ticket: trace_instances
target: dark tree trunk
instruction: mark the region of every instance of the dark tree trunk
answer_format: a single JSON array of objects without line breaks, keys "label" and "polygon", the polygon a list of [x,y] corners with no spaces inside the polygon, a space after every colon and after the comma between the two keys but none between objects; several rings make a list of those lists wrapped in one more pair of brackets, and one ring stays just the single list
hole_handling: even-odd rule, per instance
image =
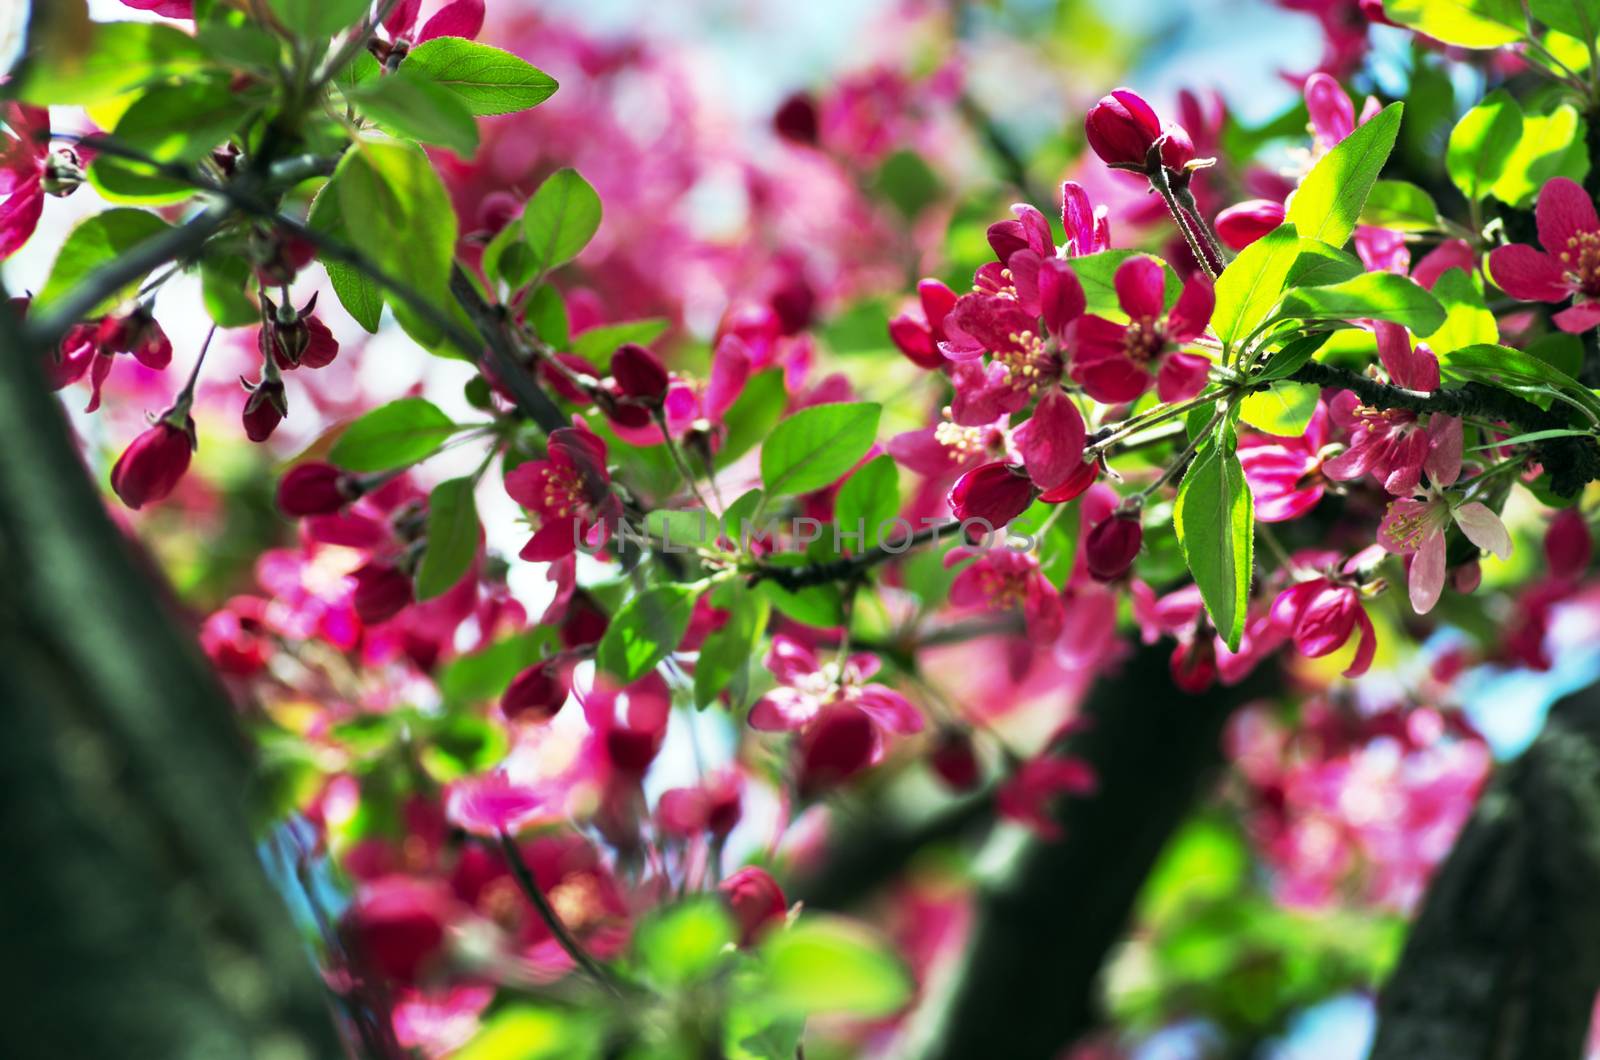
[{"label": "dark tree trunk", "polygon": [[307,952],[256,856],[244,804],[250,765],[230,704],[189,633],[176,625],[159,588],[108,517],[42,373],[43,353],[25,346],[16,321],[0,300],[0,664],[8,702],[6,737],[0,748],[0,910],[0,993],[8,1003],[0,1025],[0,1055],[10,1058],[336,1057],[344,1053]]},{"label": "dark tree trunk", "polygon": [[1593,686],[1558,703],[1538,740],[1487,787],[1449,857],[1438,871],[1410,933],[1398,967],[1382,993],[1373,1060],[1447,1057],[1457,1060],[1573,1060],[1581,1058],[1600,977],[1600,686]]}]

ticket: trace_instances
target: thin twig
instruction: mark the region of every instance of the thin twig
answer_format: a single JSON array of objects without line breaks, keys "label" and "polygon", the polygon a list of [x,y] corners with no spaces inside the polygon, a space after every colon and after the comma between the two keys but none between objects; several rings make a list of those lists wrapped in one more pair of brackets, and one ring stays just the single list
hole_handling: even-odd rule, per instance
[{"label": "thin twig", "polygon": [[520,887],[532,903],[558,943],[581,970],[614,995],[621,996],[621,991],[615,980],[583,947],[569,931],[543,893],[512,837],[502,830],[499,834],[499,844]]}]

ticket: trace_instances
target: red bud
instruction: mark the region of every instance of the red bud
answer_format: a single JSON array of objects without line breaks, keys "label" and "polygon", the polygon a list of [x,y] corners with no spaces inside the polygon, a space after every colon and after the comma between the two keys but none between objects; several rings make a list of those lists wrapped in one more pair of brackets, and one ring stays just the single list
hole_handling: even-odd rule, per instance
[{"label": "red bud", "polygon": [[771,875],[760,867],[748,866],[728,876],[718,888],[739,926],[741,946],[748,946],[757,941],[771,927],[783,921],[787,912],[787,901],[781,888]]},{"label": "red bud", "polygon": [[1095,526],[1088,535],[1085,542],[1086,563],[1092,576],[1099,581],[1110,581],[1121,577],[1129,570],[1140,549],[1142,542],[1142,528],[1136,516],[1112,515]]},{"label": "red bud", "polygon": [[1145,166],[1149,149],[1162,134],[1161,122],[1149,104],[1137,94],[1128,89],[1118,89],[1103,98],[1091,108],[1086,117],[1085,127],[1089,145],[1101,159],[1109,165],[1133,167],[1142,170]]},{"label": "red bud", "polygon": [[280,482],[277,493],[277,505],[284,515],[294,518],[334,513],[351,500],[348,475],[337,467],[321,462],[306,462],[291,468]]},{"label": "red bud", "polygon": [[554,717],[565,703],[568,693],[567,685],[553,663],[546,662],[527,668],[513,680],[501,700],[501,712],[508,721],[539,723],[547,722]]},{"label": "red bud", "polygon": [[160,501],[171,493],[188,468],[193,450],[192,422],[187,429],[176,426],[164,419],[140,434],[119,457],[111,472],[111,484],[118,496],[129,508],[138,509],[148,503]]},{"label": "red bud", "polygon": [[394,617],[413,601],[413,589],[411,579],[394,567],[377,561],[370,561],[351,575],[356,584],[352,603],[364,626],[377,625]]}]

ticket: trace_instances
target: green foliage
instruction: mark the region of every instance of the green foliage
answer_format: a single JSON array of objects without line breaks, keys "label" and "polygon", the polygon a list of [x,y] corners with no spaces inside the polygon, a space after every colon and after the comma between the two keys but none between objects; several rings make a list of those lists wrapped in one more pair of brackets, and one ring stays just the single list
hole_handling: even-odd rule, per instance
[{"label": "green foliage", "polygon": [[1600,3],[1595,0],[1529,0],[1529,10],[1533,17],[1550,28],[1582,40],[1594,41],[1600,33]]},{"label": "green foliage", "polygon": [[726,692],[733,710],[739,710],[747,698],[749,665],[757,657],[760,638],[766,627],[770,611],[769,599],[732,582],[717,587],[711,599],[713,605],[729,612],[729,618],[723,626],[709,634],[703,643],[694,669],[694,697],[696,706],[702,708],[711,704],[719,694]]},{"label": "green foliage", "polygon": [[1286,218],[1302,238],[1314,239],[1339,248],[1349,239],[1360,216],[1368,196],[1392,149],[1402,121],[1403,103],[1393,103],[1364,123],[1320,160],[1307,175],[1289,202]]},{"label": "green foliage", "polygon": [[872,403],[828,403],[803,409],[780,422],[761,448],[761,481],[769,497],[809,492],[831,484],[847,471],[866,453],[875,439],[882,406]]},{"label": "green foliage", "polygon": [[[367,332],[375,333],[381,321],[384,304],[382,290],[376,281],[364,272],[350,265],[325,258],[323,264],[338,300],[347,313]],[[313,201],[307,224],[313,231],[345,245],[352,245],[352,238],[342,213],[336,182],[331,181]]]},{"label": "green foliage", "polygon": [[800,1014],[827,1013],[848,1014],[866,1018],[886,1016],[896,1011],[911,997],[912,981],[908,971],[885,941],[844,918],[808,915],[784,931],[773,933],[762,947],[761,958],[767,997],[771,1005]]},{"label": "green foliage", "polygon": [[[169,226],[153,213],[133,209],[111,209],[85,219],[72,230],[58,253],[48,279],[34,300],[35,309],[47,306],[65,296],[99,269],[148,240],[168,230]],[[104,314],[135,294],[142,280],[142,275],[103,300],[90,310],[89,317]]]},{"label": "green foliage", "polygon": [[1173,524],[1183,554],[1217,630],[1232,650],[1236,650],[1244,629],[1253,570],[1254,516],[1252,494],[1234,450],[1232,429],[1225,424],[1201,446],[1182,481],[1175,506]]},{"label": "green foliage", "polygon": [[1453,268],[1445,272],[1434,285],[1433,292],[1446,309],[1446,320],[1437,330],[1426,335],[1427,344],[1437,355],[1468,345],[1498,342],[1499,332],[1493,313],[1488,310],[1482,293],[1475,281],[1462,270]]},{"label": "green foliage", "polygon": [[751,376],[740,395],[723,416],[726,436],[714,457],[714,466],[720,470],[739,458],[770,434],[783,413],[788,397],[782,368],[770,368]]},{"label": "green foliage", "polygon": [[1531,206],[1544,183],[1555,177],[1562,176],[1581,182],[1589,172],[1590,162],[1586,146],[1586,122],[1571,104],[1562,104],[1546,115],[1524,114],[1519,142],[1505,161],[1502,172],[1490,190],[1494,197],[1512,206],[1523,208]]},{"label": "green foliage", "polygon": [[569,1009],[528,1005],[513,1005],[496,1011],[488,1018],[484,1027],[456,1056],[458,1060],[570,1060],[598,1055],[604,1031],[597,1015]]},{"label": "green foliage", "polygon": [[15,89],[17,98],[38,105],[93,104],[116,98],[147,83],[169,77],[179,77],[199,71],[209,58],[192,37],[169,25],[145,22],[88,23],[88,40],[74,42],[70,54],[53,54],[46,60],[30,62]]},{"label": "green foliage", "polygon": [[354,106],[388,132],[424,143],[447,147],[463,159],[470,159],[478,148],[478,132],[476,120],[460,97],[441,85],[412,74],[404,66],[393,74],[350,89],[346,96]]},{"label": "green foliage", "polygon": [[721,901],[711,897],[700,897],[656,910],[638,925],[633,942],[635,959],[649,981],[663,988],[681,987],[705,978],[728,959],[730,948],[737,937],[734,924]]},{"label": "green foliage", "polygon": [[208,313],[217,325],[224,328],[233,328],[253,325],[260,323],[260,311],[246,292],[251,280],[251,271],[245,259],[236,253],[209,254],[202,260],[200,268],[203,300]]},{"label": "green foliage", "polygon": [[364,15],[370,5],[369,0],[268,0],[273,12],[287,29],[302,38],[315,40],[329,37],[348,28]]},{"label": "green foliage", "polygon": [[1430,335],[1446,321],[1446,311],[1435,296],[1407,277],[1387,272],[1368,272],[1337,284],[1292,290],[1283,300],[1282,315],[1308,321],[1340,322],[1356,319],[1374,319],[1402,324],[1418,335]]},{"label": "green foliage", "polygon": [[1215,289],[1216,302],[1211,324],[1220,339],[1228,346],[1248,334],[1267,317],[1282,295],[1290,269],[1298,256],[1300,239],[1293,225],[1285,224],[1247,246],[1219,277]]},{"label": "green foliage", "polygon": [[551,96],[558,87],[554,79],[517,56],[492,46],[454,37],[442,37],[417,44],[400,67],[402,71],[428,81],[454,94],[473,115],[484,116],[505,114],[530,109]]},{"label": "green foliage", "polygon": [[1402,231],[1436,231],[1439,223],[1437,206],[1427,191],[1411,182],[1395,180],[1379,180],[1372,187],[1360,217],[1360,223]]},{"label": "green foliage", "polygon": [[420,601],[441,595],[457,584],[470,568],[479,544],[480,530],[474,495],[475,478],[465,477],[447,480],[435,487],[430,495],[426,527],[426,546],[417,572],[416,595]]},{"label": "green foliage", "polygon": [[505,638],[475,652],[457,657],[444,665],[437,675],[437,683],[442,697],[447,705],[454,707],[479,704],[500,696],[519,672],[541,660],[547,652],[560,646],[554,627],[538,627]]},{"label": "green foliage", "polygon": [[1320,387],[1280,380],[1266,389],[1247,394],[1240,403],[1240,418],[1246,423],[1270,434],[1287,437],[1302,434],[1316,409],[1320,395]]},{"label": "green foliage", "polygon": [[522,219],[523,232],[530,250],[534,275],[541,275],[575,257],[588,243],[599,227],[603,210],[597,192],[573,169],[562,169],[542,183],[525,208]]},{"label": "green foliage", "polygon": [[1471,201],[1485,197],[1503,174],[1508,160],[1519,144],[1523,129],[1522,109],[1507,91],[1501,89],[1492,93],[1465,114],[1451,133],[1446,159],[1447,170],[1456,187]]},{"label": "green foliage", "polygon": [[324,195],[335,194],[343,231],[398,280],[442,303],[452,265],[457,231],[453,206],[437,173],[421,148],[408,144],[359,139],[343,157]]},{"label": "green foliage", "polygon": [[942,189],[938,176],[916,152],[909,150],[900,150],[887,157],[873,176],[872,187],[873,192],[888,201],[907,220],[914,220],[929,206],[938,200]]},{"label": "green foliage", "polygon": [[1384,0],[1384,11],[1392,21],[1414,29],[1437,40],[1467,48],[1495,48],[1521,41],[1525,35],[1526,24],[1519,0]]},{"label": "green foliage", "polygon": [[420,397],[407,397],[389,403],[367,412],[348,426],[341,434],[329,453],[329,459],[340,467],[359,472],[380,472],[408,467],[436,453],[452,435],[462,429],[432,403]]},{"label": "green foliage", "polygon": [[657,317],[592,327],[571,338],[571,345],[573,353],[603,370],[608,368],[611,357],[620,346],[629,343],[648,345],[661,336],[669,325],[668,321]]},{"label": "green foliage", "polygon": [[194,162],[206,156],[238,128],[251,109],[250,103],[221,80],[200,80],[153,87],[138,98],[121,117],[112,134],[117,141],[160,162]]},{"label": "green foliage", "polygon": [[677,647],[687,630],[700,588],[675,584],[663,584],[648,589],[631,598],[613,617],[597,649],[596,662],[600,669],[626,683],[631,683],[648,673]]},{"label": "green foliage", "polygon": [[[1129,250],[1107,250],[1095,254],[1067,259],[1067,263],[1077,275],[1084,289],[1088,312],[1119,320],[1127,320],[1116,293],[1114,279],[1117,268],[1130,257],[1139,256],[1141,252]],[[1164,261],[1163,263],[1165,304],[1169,306],[1174,303],[1181,292],[1182,282]]]},{"label": "green foliage", "polygon": [[861,540],[852,542],[854,551],[866,551],[877,545],[882,527],[896,516],[900,507],[897,464],[886,454],[874,458],[847,479],[840,489],[835,504],[835,523],[843,534],[862,534]]},{"label": "green foliage", "polygon": [[1557,399],[1583,412],[1593,422],[1600,422],[1600,399],[1594,392],[1549,363],[1521,350],[1493,344],[1476,344],[1445,352],[1439,357],[1444,378],[1481,382],[1511,390],[1545,407]]}]

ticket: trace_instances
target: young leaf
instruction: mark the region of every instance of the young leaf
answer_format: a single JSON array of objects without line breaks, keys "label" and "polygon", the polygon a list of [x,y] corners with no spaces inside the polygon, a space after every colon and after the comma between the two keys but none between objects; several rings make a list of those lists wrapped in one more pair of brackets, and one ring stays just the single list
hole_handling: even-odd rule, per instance
[{"label": "young leaf", "polygon": [[115,139],[160,162],[194,162],[206,156],[237,129],[249,111],[249,105],[223,81],[193,81],[154,87],[138,98],[116,124],[113,135]]},{"label": "young leaf", "polygon": [[1426,190],[1410,182],[1394,180],[1379,180],[1373,185],[1360,218],[1360,223],[1403,231],[1429,231],[1437,229],[1439,223],[1437,207],[1433,199]]},{"label": "young leaf", "polygon": [[776,1006],[802,1013],[846,1013],[861,1017],[883,1017],[895,1011],[910,998],[913,984],[910,976],[890,945],[857,924],[840,917],[808,915],[786,930],[773,933],[762,947],[761,960],[765,978],[765,995]]},{"label": "young leaf", "polygon": [[701,647],[694,671],[694,697],[696,706],[704,709],[726,690],[734,710],[741,709],[748,694],[748,670],[769,617],[770,607],[766,597],[729,583],[717,591],[712,600],[713,605],[728,611],[730,616],[724,625],[707,636]]},{"label": "young leaf", "polygon": [[416,578],[416,599],[425,600],[441,595],[455,586],[468,571],[477,552],[480,534],[479,520],[474,497],[474,480],[469,476],[441,482],[430,494],[426,526],[426,544]]},{"label": "young leaf", "polygon": [[432,455],[460,428],[432,403],[420,397],[406,397],[367,412],[348,426],[332,447],[328,460],[341,467],[358,472],[381,472],[410,466]]},{"label": "young leaf", "polygon": [[312,41],[325,39],[346,29],[365,13],[371,0],[269,0],[272,9],[284,26],[301,38]]},{"label": "young leaf", "polygon": [[1339,284],[1296,289],[1284,297],[1281,315],[1311,321],[1344,321],[1354,319],[1384,320],[1402,324],[1418,335],[1429,335],[1439,328],[1446,319],[1445,310],[1435,296],[1408,278],[1387,272],[1368,272]]},{"label": "young leaf", "polygon": [[1438,357],[1444,377],[1485,383],[1512,389],[1531,398],[1558,396],[1568,404],[1584,409],[1593,420],[1600,421],[1600,399],[1594,392],[1551,364],[1524,351],[1494,344],[1477,344],[1445,352]]},{"label": "young leaf", "polygon": [[689,586],[668,583],[650,588],[629,600],[613,617],[597,649],[596,662],[600,669],[627,684],[635,681],[647,674],[677,647],[686,632],[699,591]]},{"label": "young leaf", "polygon": [[242,256],[229,253],[207,255],[201,263],[202,297],[208,313],[217,325],[226,329],[258,324],[260,320],[259,310],[245,292],[250,280],[250,266]]},{"label": "young leaf", "polygon": [[1470,200],[1481,200],[1499,179],[1523,135],[1523,117],[1520,105],[1502,88],[1492,93],[1465,114],[1452,130],[1447,149],[1446,164],[1450,177],[1458,189]]},{"label": "young leaf", "polygon": [[121,96],[149,81],[192,73],[204,65],[208,56],[192,37],[167,24],[143,22],[93,22],[87,24],[88,40],[70,61],[42,61],[30,63],[16,91],[17,98],[33,104],[95,104]]},{"label": "young leaf", "polygon": [[772,368],[761,371],[750,378],[739,396],[723,417],[726,434],[713,460],[716,470],[724,468],[743,455],[769,434],[783,412],[787,399],[783,368]]},{"label": "young leaf", "polygon": [[835,503],[835,523],[843,540],[850,543],[851,551],[864,552],[876,546],[880,537],[880,529],[893,520],[899,510],[898,469],[893,459],[885,454],[874,458],[849,477],[840,488]]},{"label": "young leaf", "polygon": [[358,140],[345,154],[323,194],[336,193],[343,230],[399,280],[442,302],[452,265],[457,231],[455,214],[448,195],[434,167],[420,147],[405,143]]},{"label": "young leaf", "polygon": [[564,301],[560,290],[550,285],[544,285],[533,291],[526,301],[524,307],[525,320],[539,338],[555,349],[565,349],[569,344],[569,321]]},{"label": "young leaf", "polygon": [[1593,41],[1600,33],[1600,0],[1530,0],[1529,7],[1533,17],[1550,28],[1583,40]]},{"label": "young leaf", "polygon": [[[112,209],[87,218],[73,229],[59,251],[46,283],[35,298],[33,305],[37,309],[58,300],[99,269],[149,239],[167,230],[169,226],[153,213],[135,209]],[[90,311],[89,316],[98,316],[110,311],[137,291],[143,277],[138,277],[121,290],[114,292]]]},{"label": "young leaf", "polygon": [[1541,187],[1553,177],[1562,176],[1581,182],[1589,171],[1590,162],[1586,145],[1586,123],[1574,106],[1563,104],[1546,115],[1524,115],[1521,138],[1489,193],[1511,206],[1526,207],[1533,204]]},{"label": "young leaf", "polygon": [[803,409],[778,424],[762,447],[760,463],[763,486],[770,497],[809,492],[831,484],[852,467],[869,450],[875,438],[882,406],[873,403],[828,403]]},{"label": "young leaf", "polygon": [[1284,288],[1327,286],[1353,278],[1366,270],[1359,258],[1345,251],[1317,241],[1304,239],[1299,241],[1295,258],[1284,284]]},{"label": "young leaf", "polygon": [[1183,555],[1215,626],[1231,650],[1237,650],[1244,629],[1253,570],[1254,509],[1252,496],[1241,466],[1230,444],[1225,452],[1214,439],[1204,444],[1183,477],[1174,511],[1174,527]]},{"label": "young leaf", "polygon": [[522,221],[537,276],[575,257],[587,244],[599,227],[602,215],[601,201],[595,191],[574,169],[561,169],[541,184],[525,208]]},{"label": "young leaf", "polygon": [[1447,317],[1439,329],[1425,337],[1435,355],[1469,345],[1498,342],[1498,329],[1493,313],[1487,309],[1483,295],[1472,279],[1462,269],[1452,268],[1444,273],[1434,285],[1433,292],[1446,309]]},{"label": "young leaf", "polygon": [[1321,389],[1313,385],[1279,381],[1266,389],[1249,393],[1240,404],[1240,418],[1245,422],[1269,434],[1285,437],[1297,436],[1303,433],[1317,406]]},{"label": "young leaf", "polygon": [[1293,226],[1285,224],[1247,246],[1219,277],[1215,287],[1215,307],[1212,317],[1212,326],[1223,343],[1229,345],[1248,334],[1265,319],[1282,294],[1290,269],[1297,257],[1299,238]]},{"label": "young leaf", "polygon": [[395,73],[348,91],[347,98],[362,112],[388,131],[420,142],[447,147],[463,160],[470,160],[476,152],[479,140],[476,120],[457,96],[439,85],[411,74],[403,67]]},{"label": "young leaf", "polygon": [[439,673],[437,682],[441,696],[447,705],[458,706],[477,704],[499,697],[518,673],[540,660],[546,653],[559,647],[558,634],[554,626],[542,626],[509,636],[471,654],[460,656],[445,664]]},{"label": "young leaf", "polygon": [[1391,20],[1440,41],[1468,48],[1495,48],[1522,41],[1526,35],[1525,21],[1519,0],[1383,0],[1384,12]]},{"label": "young leaf", "polygon": [[700,896],[681,903],[660,908],[648,915],[638,924],[633,940],[636,959],[650,980],[664,987],[678,986],[702,979],[729,958],[728,949],[738,936],[724,905],[714,897]]},{"label": "young leaf", "polygon": [[1361,125],[1319,161],[1306,176],[1290,200],[1286,218],[1303,238],[1314,239],[1340,248],[1350,238],[1368,195],[1392,149],[1401,123],[1403,104],[1393,103]]},{"label": "young leaf", "polygon": [[504,114],[530,109],[550,97],[558,87],[554,79],[513,54],[487,45],[455,37],[440,37],[417,45],[402,63],[401,70],[421,77],[453,93],[473,115],[483,116]]},{"label": "young leaf", "polygon": [[1288,377],[1309,361],[1327,341],[1329,337],[1327,333],[1318,333],[1297,338],[1272,353],[1257,378],[1261,381],[1274,381]]},{"label": "young leaf", "polygon": [[[381,321],[383,306],[383,293],[376,281],[362,271],[342,262],[324,259],[323,264],[336,296],[346,311],[366,332],[375,333]],[[349,246],[352,242],[343,218],[338,190],[331,180],[313,201],[308,220],[311,229]]]},{"label": "young leaf", "polygon": [[[1095,254],[1067,259],[1067,263],[1077,275],[1084,289],[1088,312],[1119,319],[1126,319],[1114,286],[1114,278],[1118,267],[1130,257],[1138,256],[1141,252],[1130,250],[1107,250]],[[1181,292],[1182,284],[1174,272],[1163,263],[1165,304],[1169,306],[1173,304]]]},{"label": "young leaf", "polygon": [[642,319],[592,327],[571,338],[572,353],[603,369],[609,365],[612,354],[621,346],[627,343],[648,345],[666,331],[669,322],[659,318]]}]

